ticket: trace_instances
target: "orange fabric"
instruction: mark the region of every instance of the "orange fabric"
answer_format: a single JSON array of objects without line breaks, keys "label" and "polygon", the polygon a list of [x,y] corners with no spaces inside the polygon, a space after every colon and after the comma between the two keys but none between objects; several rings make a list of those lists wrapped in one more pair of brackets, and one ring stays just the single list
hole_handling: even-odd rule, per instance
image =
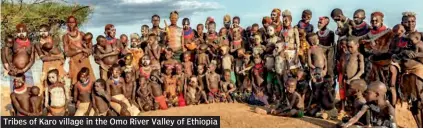
[{"label": "orange fabric", "polygon": [[78,92],[82,92],[91,93],[93,85],[92,84],[93,81],[89,80],[89,84],[88,82],[87,86],[83,87],[85,86],[81,86],[83,85],[79,82],[76,83],[76,89],[77,87],[80,91]]},{"label": "orange fabric", "polygon": [[82,53],[81,53],[79,54],[74,56],[70,58],[69,65],[69,74],[72,81],[72,84],[75,84],[77,81],[78,80],[77,77],[78,72],[84,67],[87,67],[89,69],[90,73],[90,80],[95,80],[93,69],[92,69],[89,58],[85,58],[80,61],[82,62],[79,62],[79,58],[80,60],[83,55]]},{"label": "orange fabric", "polygon": [[192,50],[191,51],[196,49],[197,47],[197,45],[193,42],[185,44],[185,46],[188,50]]},{"label": "orange fabric", "polygon": [[54,116],[59,115],[64,115],[65,111],[65,107],[50,107],[50,112],[51,110],[50,114]]},{"label": "orange fabric", "polygon": [[132,53],[133,57],[132,66],[136,68],[136,70],[139,66],[138,67],[140,59],[143,57],[144,53],[142,49],[131,49],[130,52]]},{"label": "orange fabric", "polygon": [[155,101],[158,103],[161,110],[165,110],[169,107],[167,107],[166,99],[162,94],[161,96],[155,97]]}]

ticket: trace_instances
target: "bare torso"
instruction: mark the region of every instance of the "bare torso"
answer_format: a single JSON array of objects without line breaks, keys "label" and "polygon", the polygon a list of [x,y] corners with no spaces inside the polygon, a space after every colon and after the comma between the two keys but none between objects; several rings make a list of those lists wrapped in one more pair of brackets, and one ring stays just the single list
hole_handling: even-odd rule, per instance
[{"label": "bare torso", "polygon": [[207,77],[208,84],[211,90],[218,89],[219,87],[218,83],[220,80],[220,76],[216,73],[210,73]]},{"label": "bare torso", "polygon": [[29,43],[29,39],[27,39],[28,41],[22,41],[27,43],[24,44],[26,45],[20,45],[17,43],[14,44],[13,49],[13,58],[12,62],[14,67],[18,69],[23,69],[30,63],[30,59],[32,52],[32,47],[30,43]]},{"label": "bare torso", "polygon": [[231,55],[227,54],[228,55],[223,56],[222,61],[222,67],[224,70],[227,69],[232,69],[232,67],[233,57]]},{"label": "bare torso", "polygon": [[122,78],[118,78],[120,79],[118,80],[109,79],[107,82],[110,88],[111,97],[112,96],[123,94],[123,92],[124,84],[125,84],[123,79]]},{"label": "bare torso", "polygon": [[163,95],[162,92],[163,94],[162,90],[161,85],[156,82],[151,82],[150,81],[149,86],[151,86],[153,96],[156,97],[162,96]]},{"label": "bare torso", "polygon": [[346,74],[348,79],[349,79],[355,76],[359,70],[359,56],[362,54],[356,53],[349,55],[349,58],[346,63],[346,67],[343,68],[346,69]]},{"label": "bare torso", "polygon": [[99,113],[103,113],[109,110],[108,102],[104,97],[100,96],[94,95],[94,99],[95,103],[94,103],[99,112]]},{"label": "bare torso", "polygon": [[321,69],[325,68],[326,64],[325,59],[326,61],[325,57],[326,58],[323,52],[322,48],[318,47],[319,46],[314,46],[309,49],[310,51],[310,58],[312,65],[314,65],[316,67],[323,68]]}]

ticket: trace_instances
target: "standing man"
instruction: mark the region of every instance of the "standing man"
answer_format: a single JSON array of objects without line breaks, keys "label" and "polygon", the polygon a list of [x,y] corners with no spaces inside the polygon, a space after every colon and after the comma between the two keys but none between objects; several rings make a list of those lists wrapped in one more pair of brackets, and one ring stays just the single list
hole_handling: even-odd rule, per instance
[{"label": "standing man", "polygon": [[168,46],[168,47],[172,49],[174,53],[173,59],[178,60],[180,63],[181,54],[186,51],[184,46],[184,37],[183,30],[182,28],[177,26],[177,22],[179,18],[179,15],[177,11],[173,11],[170,13],[170,17],[171,25],[169,26],[168,27],[166,22],[166,31],[167,35],[166,42]]}]

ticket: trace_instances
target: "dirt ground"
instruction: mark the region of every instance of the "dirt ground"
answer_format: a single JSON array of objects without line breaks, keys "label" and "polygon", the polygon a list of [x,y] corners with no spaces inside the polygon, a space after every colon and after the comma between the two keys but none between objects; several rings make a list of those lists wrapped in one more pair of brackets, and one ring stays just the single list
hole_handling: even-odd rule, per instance
[{"label": "dirt ground", "polygon": [[[154,111],[143,113],[141,115],[150,116],[220,116],[221,122],[221,127],[230,128],[281,128],[285,127],[298,128],[326,128],[335,127],[336,121],[327,121],[320,119],[307,117],[301,118],[291,118],[274,116],[266,115],[261,115],[253,112],[254,107],[245,104],[237,103],[220,103],[218,104],[204,104],[200,105],[183,107],[173,108],[167,109],[169,110]],[[415,128],[417,127],[413,118],[411,114],[407,109],[407,105],[401,106],[397,104],[396,115],[396,119],[399,127],[411,128]],[[10,92],[8,87],[1,86],[1,116],[8,116],[10,115],[6,108],[10,103]]]}]

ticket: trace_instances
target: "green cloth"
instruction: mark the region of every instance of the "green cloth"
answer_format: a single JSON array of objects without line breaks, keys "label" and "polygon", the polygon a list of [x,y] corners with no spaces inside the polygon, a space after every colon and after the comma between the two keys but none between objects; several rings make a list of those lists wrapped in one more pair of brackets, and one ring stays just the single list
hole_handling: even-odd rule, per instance
[{"label": "green cloth", "polygon": [[271,84],[278,85],[279,84],[275,73],[273,72],[267,72],[266,78],[266,82],[269,83],[273,83]]},{"label": "green cloth", "polygon": [[173,59],[177,60],[179,62],[183,61],[181,59],[181,55],[183,54],[182,50],[180,51],[178,51],[174,52]]},{"label": "green cloth", "polygon": [[230,78],[233,83],[236,84],[236,79],[237,81],[236,77],[235,72],[231,71],[230,75],[231,73],[231,77]]},{"label": "green cloth", "polygon": [[297,116],[295,117],[300,118],[304,117],[304,111],[303,110],[299,110]]}]

